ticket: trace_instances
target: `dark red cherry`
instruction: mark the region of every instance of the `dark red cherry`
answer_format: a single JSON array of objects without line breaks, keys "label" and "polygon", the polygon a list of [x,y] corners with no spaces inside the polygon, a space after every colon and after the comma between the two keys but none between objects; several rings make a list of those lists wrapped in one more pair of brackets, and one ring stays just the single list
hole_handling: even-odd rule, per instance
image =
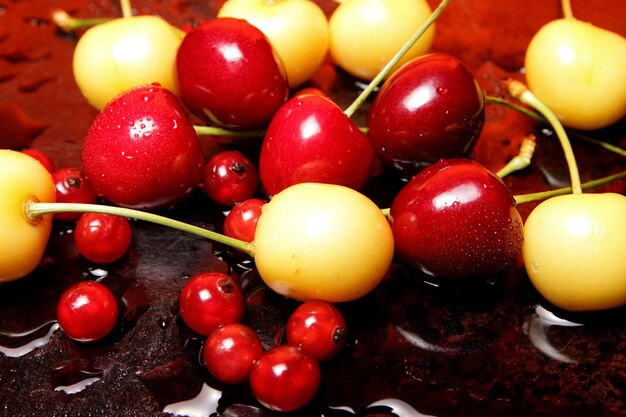
[{"label": "dark red cherry", "polygon": [[249,199],[235,205],[228,214],[225,219],[223,227],[223,231],[225,235],[236,239],[253,242],[257,223],[262,212],[262,208],[266,201],[259,199]]},{"label": "dark red cherry", "polygon": [[54,163],[51,158],[48,154],[38,149],[32,148],[27,148],[20,151],[36,159],[52,174],[55,170]]},{"label": "dark red cherry", "polygon": [[61,296],[57,306],[57,320],[64,333],[72,339],[83,342],[89,342],[98,340],[109,334],[116,324],[118,316],[118,308],[116,299],[110,290],[102,284],[92,281],[83,281],[67,289]]},{"label": "dark red cherry", "polygon": [[76,246],[81,255],[93,262],[106,264],[114,262],[120,259],[127,251],[131,242],[132,232],[128,220],[123,217],[106,214],[94,213],[85,213],[80,218],[77,223],[75,228],[74,239]]},{"label": "dark red cherry", "polygon": [[179,48],[176,63],[182,99],[194,114],[210,123],[232,128],[254,128],[265,127],[273,115],[288,97],[289,89],[284,70],[270,43],[261,31],[244,20],[229,18],[220,18],[210,20],[187,33]]},{"label": "dark red cherry", "polygon": [[418,174],[404,186],[395,199],[390,210],[396,252],[402,262],[434,277],[454,279],[475,278],[485,278],[516,265],[520,260],[523,235],[523,224],[512,195],[501,179],[473,160],[455,159],[435,163]]},{"label": "dark red cherry", "polygon": [[272,348],[267,351],[253,364],[250,374],[250,386],[254,395],[261,404],[270,409],[284,412],[296,410],[309,403],[316,393],[320,382],[320,371],[318,363],[304,354],[302,350],[296,347],[285,345]]},{"label": "dark red cherry", "polygon": [[204,156],[196,134],[179,101],[172,93],[158,85],[136,87],[125,92],[110,102],[98,115],[89,129],[83,145],[82,160],[86,176],[99,195],[120,206],[143,209],[166,208],[181,200],[200,184],[204,162]]},{"label": "dark red cherry", "polygon": [[405,176],[409,177],[428,165],[444,158],[455,158],[467,156],[471,153],[484,125],[484,95],[473,75],[463,63],[454,57],[443,54],[431,54],[414,59],[403,66],[384,83],[372,104],[368,124],[368,135],[379,158],[387,165],[402,172]]},{"label": "dark red cherry", "polygon": [[184,286],[179,299],[180,313],[186,325],[198,333],[207,336],[221,325],[239,322],[243,316],[245,303],[243,294],[237,282],[227,275],[219,272],[207,272],[195,276]]},{"label": "dark red cherry", "polygon": [[258,186],[258,176],[256,168],[252,162],[244,155],[238,151],[235,150],[219,152],[210,158],[205,167],[203,185],[205,191],[213,201],[225,206],[231,206],[239,202],[252,198],[256,191]]},{"label": "dark red cherry", "polygon": [[335,356],[345,344],[346,338],[346,322],[341,312],[331,303],[319,300],[311,300],[303,303],[292,313],[287,323],[286,332],[288,343],[298,347],[311,358],[319,360],[326,360]]},{"label": "dark red cherry", "polygon": [[273,195],[294,184],[306,182],[313,182],[337,184],[359,190],[368,182],[374,166],[374,152],[370,141],[336,104],[329,99],[317,94],[307,94],[294,97],[281,107],[272,120],[267,130],[262,146],[259,165],[259,170],[263,186],[268,195]]},{"label": "dark red cherry", "polygon": [[213,376],[222,382],[230,384],[236,384],[245,382],[248,378],[252,364],[256,360],[262,355],[263,351],[260,339],[256,332],[249,327],[239,323],[234,323],[221,326],[211,333],[204,346],[203,353],[203,358],[205,366]]},{"label": "dark red cherry", "polygon": [[[84,173],[79,168],[63,168],[53,172],[52,177],[56,190],[56,201],[66,203],[81,203],[92,204],[96,202],[97,197],[95,192],[89,181],[85,177]],[[68,212],[54,213],[54,219],[65,220],[74,220],[80,217],[82,213]]]}]

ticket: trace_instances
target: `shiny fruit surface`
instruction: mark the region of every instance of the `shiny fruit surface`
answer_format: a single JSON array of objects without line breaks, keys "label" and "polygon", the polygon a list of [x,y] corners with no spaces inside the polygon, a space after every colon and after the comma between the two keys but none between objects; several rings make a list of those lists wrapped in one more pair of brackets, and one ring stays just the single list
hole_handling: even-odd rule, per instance
[{"label": "shiny fruit surface", "polygon": [[[329,22],[331,35],[330,52],[334,62],[349,73],[361,79],[372,80],[387,63],[429,17],[432,11],[426,0],[347,0],[342,2],[332,15]],[[428,52],[434,39],[435,31],[433,24],[399,62],[398,67],[411,59]]]},{"label": "shiny fruit surface", "polygon": [[423,170],[404,186],[393,202],[390,212],[397,254],[403,263],[436,278],[453,279],[466,279],[485,278],[518,264],[522,248],[523,232],[522,220],[510,192],[502,180],[473,160],[456,159],[438,162]]},{"label": "shiny fruit surface", "polygon": [[216,153],[207,162],[204,169],[203,182],[203,188],[206,193],[212,200],[221,205],[228,206],[232,206],[237,203],[252,198],[258,187],[259,183],[257,170],[253,163],[244,155],[240,152],[236,150],[229,150]]},{"label": "shiny fruit surface", "polygon": [[324,13],[317,4],[309,0],[227,0],[219,10],[218,17],[230,17],[244,19],[262,31],[274,47],[284,66],[290,87],[294,88],[307,81],[320,66],[327,54],[330,38],[328,21]]},{"label": "shiny fruit surface", "polygon": [[[56,190],[56,201],[66,203],[79,203],[92,204],[96,202],[97,196],[91,184],[87,181],[83,172],[78,168],[62,168],[55,171],[52,175]],[[82,213],[68,212],[54,213],[54,219],[69,221],[78,219]]]},{"label": "shiny fruit surface", "polygon": [[614,123],[626,115],[626,38],[612,32],[572,18],[555,20],[543,26],[531,41],[526,51],[525,64],[527,82],[532,92],[553,111],[565,126],[586,130],[600,129]]},{"label": "shiny fruit surface", "polygon": [[531,281],[541,295],[557,307],[572,311],[588,311],[614,308],[626,304],[626,257],[624,253],[626,246],[626,197],[615,193],[588,194],[558,196],[544,201],[531,212],[524,226],[524,242],[523,249],[524,263]]},{"label": "shiny fruit surface", "polygon": [[20,152],[0,148],[0,175],[2,179],[0,183],[0,229],[5,238],[0,239],[0,283],[21,278],[33,271],[38,265],[44,253],[50,235],[52,223],[52,215],[46,215],[32,221],[27,218],[24,211],[24,204],[30,200],[42,202],[54,202],[56,197],[55,187],[50,174],[47,170],[38,160]]},{"label": "shiny fruit surface", "polygon": [[458,59],[446,54],[430,54],[412,60],[391,75],[382,86],[371,108],[368,123],[368,135],[379,158],[387,165],[410,177],[425,167],[443,158],[447,159],[469,156],[480,135],[485,121],[484,94],[470,70]]},{"label": "shiny fruit surface", "polygon": [[105,214],[95,213],[84,213],[79,219],[76,225],[74,235],[74,241],[81,255],[93,262],[98,263],[105,264],[114,262],[118,260],[127,252],[131,242],[132,232],[128,220],[123,217]]},{"label": "shiny fruit surface", "polygon": [[208,21],[190,31],[185,37],[178,51],[176,62],[180,85],[182,99],[194,114],[213,124],[231,128],[242,128],[249,129],[265,127],[279,107],[287,100],[289,89],[282,65],[265,35],[258,29],[244,20],[224,17]]},{"label": "shiny fruit surface", "polygon": [[176,95],[179,91],[175,68],[176,52],[182,39],[182,32],[157,16],[138,16],[130,18],[121,18],[97,25],[87,30],[77,43],[73,59],[73,68],[75,80],[83,94],[92,105],[98,109],[103,109],[108,102],[120,93],[136,86],[158,82]]},{"label": "shiny fruit surface", "polygon": [[259,274],[268,286],[280,294],[300,300],[319,299],[332,302],[350,301],[366,295],[381,281],[390,266],[393,255],[394,242],[389,223],[378,207],[365,196],[349,188],[337,185],[310,183],[301,183],[288,188],[277,194],[264,206],[257,225],[254,243],[254,257]]},{"label": "shiny fruit surface", "polygon": [[264,200],[252,198],[236,204],[229,212],[224,221],[223,230],[225,235],[231,237],[249,242],[253,241],[259,217],[262,213],[262,207],[267,203]]},{"label": "shiny fruit surface", "polygon": [[98,194],[117,205],[141,209],[167,208],[181,200],[200,184],[204,163],[203,153],[194,130],[177,98],[169,91],[158,85],[136,87],[123,93],[105,107],[97,116],[89,129],[83,145],[82,160],[86,176]]}]

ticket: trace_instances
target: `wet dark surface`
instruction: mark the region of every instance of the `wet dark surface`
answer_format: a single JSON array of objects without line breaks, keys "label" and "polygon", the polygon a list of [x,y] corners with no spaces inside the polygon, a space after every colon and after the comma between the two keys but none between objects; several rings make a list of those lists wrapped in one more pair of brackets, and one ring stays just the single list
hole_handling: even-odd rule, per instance
[{"label": "wet dark surface", "polygon": [[[199,396],[205,400],[204,415],[243,416],[274,416],[255,401],[245,385],[231,387],[218,383],[203,369],[198,359],[203,340],[184,326],[178,314],[177,297],[189,276],[209,270],[229,272],[239,279],[249,299],[244,320],[258,331],[266,348],[281,341],[281,330],[297,303],[274,294],[262,285],[249,259],[204,240],[140,222],[133,222],[133,242],[129,254],[117,263],[102,268],[79,257],[73,244],[70,224],[56,225],[42,266],[30,276],[0,287],[0,415],[139,415],[160,415],[165,410],[183,412],[184,407],[170,405]],[[626,310],[572,316],[552,309],[533,289],[523,271],[509,271],[491,282],[433,286],[398,264],[388,280],[364,299],[339,306],[348,320],[349,341],[341,355],[322,365],[322,383],[317,398],[297,416],[500,416],[626,416]],[[78,165],[82,138],[96,113],[81,96],[71,76],[71,57],[77,37],[60,33],[48,19],[52,7],[61,7],[77,17],[116,16],[121,12],[111,1],[0,0],[0,146],[6,148],[36,147],[49,153],[58,167]],[[522,79],[523,50],[534,32],[543,24],[560,15],[558,2],[454,0],[440,20],[434,50],[455,54],[469,65],[488,94],[504,96],[503,80],[510,76]],[[567,185],[567,172],[558,143],[527,118],[502,107],[488,104],[486,125],[477,147],[476,159],[497,171],[517,149],[524,134],[538,133],[538,148],[531,168],[505,179],[515,195]],[[54,325],[57,298],[68,286],[85,279],[99,279],[115,292],[124,314],[112,335],[94,344],[79,344],[65,337]],[[158,13],[179,27],[213,17],[218,1],[133,1],[138,13]],[[589,1],[572,1],[577,17],[626,35],[626,7],[621,0]],[[574,143],[583,181],[624,170],[623,158],[575,139]],[[199,192],[166,215],[220,231],[224,213]],[[327,66],[314,80],[315,85],[326,89],[344,109],[358,93],[355,80]],[[373,180],[365,192],[386,208],[402,183],[388,174]],[[624,122],[594,135],[626,148]],[[207,153],[229,146],[204,142]],[[623,193],[626,185],[623,181],[606,188]],[[526,203],[519,208],[524,218],[534,205]],[[329,0],[318,1],[330,13],[335,5]],[[355,119],[363,125],[367,104]],[[40,341],[43,346],[30,350],[32,341]]]}]

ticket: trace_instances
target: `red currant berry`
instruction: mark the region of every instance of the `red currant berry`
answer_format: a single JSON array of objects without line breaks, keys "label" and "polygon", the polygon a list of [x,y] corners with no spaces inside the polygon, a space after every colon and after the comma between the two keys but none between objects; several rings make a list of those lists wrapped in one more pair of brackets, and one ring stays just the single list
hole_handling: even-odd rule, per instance
[{"label": "red currant berry", "polygon": [[341,312],[331,303],[318,300],[310,300],[302,304],[293,312],[288,321],[286,331],[288,343],[300,348],[309,356],[314,359],[321,360],[329,359],[337,354],[345,344],[346,338],[346,322]]},{"label": "red currant berry", "polygon": [[252,366],[249,379],[251,389],[257,400],[267,408],[278,411],[292,411],[302,407],[312,400],[318,389],[320,381],[320,371],[318,363],[304,354],[302,350],[296,347],[287,345],[281,345],[266,351]]},{"label": "red currant berry", "polygon": [[85,213],[80,218],[77,223],[75,228],[74,239],[76,246],[81,255],[93,262],[106,264],[114,262],[120,259],[127,251],[130,245],[132,233],[128,220],[123,217],[106,214],[94,213]]},{"label": "red currant berry", "polygon": [[[91,204],[96,202],[96,194],[93,188],[86,178],[81,170],[77,168],[63,168],[56,171],[51,175],[56,188],[56,201],[66,203],[84,203]],[[54,219],[65,220],[74,220],[80,217],[82,213],[68,212],[63,213],[58,213],[54,214]]]},{"label": "red currant berry", "polygon": [[231,206],[236,203],[249,199],[255,194],[258,186],[258,174],[256,168],[251,161],[238,151],[224,151],[218,153],[211,157],[205,166],[204,173],[204,189],[211,199],[221,205],[227,206]]},{"label": "red currant berry", "polygon": [[228,214],[225,219],[223,229],[225,235],[234,238],[249,242],[253,242],[258,220],[261,214],[263,205],[266,203],[264,200],[252,198],[236,204]]},{"label": "red currant berry", "polygon": [[57,319],[61,328],[67,336],[77,341],[84,342],[96,341],[108,335],[116,324],[118,316],[118,308],[116,299],[110,290],[102,284],[92,281],[84,281],[72,286],[61,295],[57,308]]},{"label": "red currant berry", "polygon": [[238,323],[232,323],[221,326],[211,333],[206,342],[203,352],[203,357],[205,366],[213,376],[224,383],[233,384],[241,383],[247,380],[253,362],[259,358],[263,352],[261,342],[257,333],[248,326]]},{"label": "red currant berry", "polygon": [[238,284],[232,278],[225,274],[217,272],[207,272],[195,276],[186,284],[181,293],[179,300],[181,316],[188,327],[206,337],[221,325],[239,322],[243,316],[245,303],[244,296]]},{"label": "red currant berry", "polygon": [[55,170],[54,164],[52,160],[49,155],[42,151],[34,148],[27,148],[22,150],[22,153],[26,154],[36,159],[52,174]]}]

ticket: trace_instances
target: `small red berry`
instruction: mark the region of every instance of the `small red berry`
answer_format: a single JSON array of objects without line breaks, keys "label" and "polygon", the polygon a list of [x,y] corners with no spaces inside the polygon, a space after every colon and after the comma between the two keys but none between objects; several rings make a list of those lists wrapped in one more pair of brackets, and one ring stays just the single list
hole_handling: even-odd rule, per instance
[{"label": "small red berry", "polygon": [[57,308],[57,317],[59,325],[67,336],[77,341],[86,342],[99,340],[109,334],[117,322],[118,314],[118,308],[116,299],[110,290],[102,284],[92,281],[83,281],[67,289],[61,296]]},{"label": "small red berry", "polygon": [[127,251],[131,242],[132,232],[128,220],[123,217],[106,214],[96,213],[85,213],[80,218],[77,223],[75,228],[74,239],[76,246],[81,255],[93,262],[106,264],[114,262],[120,259]]},{"label": "small red berry", "polygon": [[194,276],[184,287],[179,298],[180,310],[181,315],[186,325],[196,332],[206,336],[210,335],[213,331],[221,325],[239,322],[243,316],[245,303],[244,296],[238,284],[228,275],[218,272],[208,272]]},{"label": "small red berry", "polygon": [[251,389],[257,400],[267,408],[278,411],[292,411],[300,408],[310,402],[317,392],[320,382],[320,369],[318,363],[306,355],[297,347],[286,345],[281,345],[266,351],[252,366],[249,379]]},{"label": "small red berry", "polygon": [[[93,188],[80,169],[76,168],[63,168],[56,171],[51,175],[56,189],[56,201],[64,203],[82,203],[91,204],[95,203],[97,197]],[[54,219],[64,220],[68,221],[78,219],[81,215],[81,213],[72,212],[54,213]]]},{"label": "small red berry", "polygon": [[315,359],[320,360],[329,359],[337,354],[345,344],[346,338],[346,323],[342,314],[332,303],[318,300],[310,300],[302,304],[293,312],[288,321],[286,331],[288,343],[302,349],[306,354]]},{"label": "small red berry", "polygon": [[48,154],[40,150],[33,148],[27,148],[22,150],[22,153],[26,154],[36,159],[52,174],[55,170],[54,164],[52,160]]},{"label": "small red berry", "polygon": [[205,366],[213,376],[224,383],[233,384],[242,383],[248,379],[250,369],[254,361],[258,359],[264,351],[257,333],[248,326],[238,323],[230,323],[222,326],[213,331],[206,341],[203,352],[203,357]]},{"label": "small red berry", "polygon": [[258,220],[262,212],[262,208],[266,201],[253,198],[236,204],[228,214],[225,219],[223,229],[225,235],[234,238],[249,242],[253,242]]},{"label": "small red berry", "polygon": [[258,174],[256,168],[252,162],[239,151],[224,151],[218,153],[211,157],[205,166],[204,173],[204,189],[210,198],[221,205],[230,206],[250,198],[255,194],[258,186]]}]

